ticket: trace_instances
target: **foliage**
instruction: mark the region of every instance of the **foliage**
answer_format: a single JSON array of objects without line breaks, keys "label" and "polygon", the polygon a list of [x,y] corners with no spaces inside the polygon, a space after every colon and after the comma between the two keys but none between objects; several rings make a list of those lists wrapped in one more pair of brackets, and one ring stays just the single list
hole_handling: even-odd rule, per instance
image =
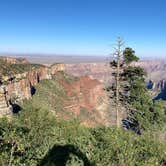
[{"label": "foliage", "polygon": [[136,79],[139,80],[144,81],[144,76],[146,76],[146,73],[143,68],[139,67],[128,66],[128,67],[124,69],[123,74],[122,72],[121,77],[125,80],[129,81],[131,84],[132,82],[131,81],[135,81]]},{"label": "foliage", "polygon": [[35,96],[34,94],[32,100],[27,101],[26,104],[27,105],[31,104],[36,108],[40,109],[41,108],[48,109],[55,112],[62,112],[64,109],[63,101],[68,97],[66,95],[63,88],[58,81],[55,78],[51,80],[41,80],[39,84],[35,87]]},{"label": "foliage", "polygon": [[[83,159],[87,158],[92,165],[103,166],[108,165],[140,165],[144,166],[149,165],[166,165],[166,147],[164,143],[157,141],[153,134],[148,133],[138,136],[133,133],[121,129],[102,127],[92,129],[81,126],[79,122],[75,120],[73,121],[60,121],[53,117],[51,113],[45,110],[37,109],[30,105],[28,105],[25,109],[9,121],[5,119],[1,119],[0,124],[0,165],[11,165],[16,166],[23,165],[38,165],[45,157],[46,159],[51,150],[51,155],[56,155],[65,153],[63,149],[68,148],[70,153],[65,165],[83,165]],[[57,153],[54,147],[61,147]],[[71,153],[74,150],[75,148],[75,152]],[[50,161],[51,157],[49,157]]]},{"label": "foliage", "polygon": [[[165,147],[162,147],[162,144],[160,144],[153,139],[153,135],[152,135],[148,133],[144,133],[144,135],[140,136],[134,135],[134,134],[130,132],[126,132],[122,130],[118,130],[115,128],[99,128],[98,130],[94,129],[94,133],[97,143],[97,148],[96,148],[98,152],[100,157],[97,159],[97,163],[101,163],[101,165],[130,165],[128,166],[139,165],[143,166],[146,165],[164,165]],[[156,149],[157,151],[154,150]]]},{"label": "foliage", "polygon": [[[127,120],[131,122],[136,129],[145,131],[141,135],[137,135],[133,132],[111,127],[107,127],[87,128],[81,125],[79,121],[75,120],[68,121],[57,119],[54,115],[53,110],[57,112],[59,111],[63,114],[64,109],[63,100],[67,97],[59,81],[65,77],[66,81],[70,81],[73,79],[61,73],[63,75],[58,75],[52,80],[43,80],[36,87],[36,93],[30,101],[26,101],[22,106],[23,109],[17,114],[7,119],[2,117],[0,120],[0,165],[5,166],[32,166],[41,165],[44,160],[45,165],[54,165],[59,162],[72,166],[86,165],[109,166],[120,166],[124,165],[131,166],[152,166],[162,166],[166,165],[166,143],[159,141],[156,135],[151,131],[160,128],[166,123],[166,119],[163,110],[164,108],[162,102],[153,102],[147,92],[144,82],[144,76],[145,74],[142,68],[129,66],[128,64],[121,75],[124,91],[130,92],[128,96],[124,97],[122,102],[126,103],[126,107],[130,110]],[[126,64],[132,61],[130,60],[133,59],[138,60],[133,54],[134,52],[129,49],[130,55],[125,54],[126,60],[127,58]],[[86,113],[86,110],[81,110],[82,115]],[[88,113],[86,116],[90,116]]]},{"label": "foliage", "polygon": [[73,81],[77,81],[79,78],[69,74],[70,73],[63,72],[65,71],[61,71],[59,72],[55,75],[53,77],[54,80],[58,81],[63,80],[67,82],[67,83],[71,83]]},{"label": "foliage", "polygon": [[128,47],[124,49],[126,50],[123,51],[124,62],[125,64],[129,64],[133,62],[136,62],[140,59],[135,55],[135,51],[131,48]]},{"label": "foliage", "polygon": [[129,85],[128,90],[129,88],[130,94],[128,98],[127,96],[124,100],[127,104],[130,110],[129,115],[127,119],[128,120],[134,124],[135,124],[136,128],[140,128],[138,129],[142,131],[141,132],[145,130],[150,130],[161,129],[166,123],[166,117],[164,113],[164,111],[165,107],[163,102],[159,101],[157,101],[153,102],[151,98],[145,85],[145,81],[144,78],[145,74],[146,74],[142,68],[138,67],[133,67],[129,66],[124,72],[123,74],[124,76],[124,80],[128,81]]},{"label": "foliage", "polygon": [[[58,72],[51,80],[45,79],[47,80],[41,80],[40,83],[35,86],[35,93],[32,98],[31,100],[25,101],[24,100],[24,104],[23,108],[26,105],[34,105],[32,106],[38,109],[46,109],[51,111],[57,118],[66,119],[72,119],[77,118],[79,121],[87,123],[90,122],[96,125],[97,124],[96,117],[97,115],[98,117],[98,112],[90,111],[86,110],[85,108],[81,108],[79,116],[74,113],[65,107],[70,107],[70,105],[72,106],[73,104],[70,104],[72,99],[68,96],[67,95],[62,83],[67,84],[68,84],[68,88],[70,88],[70,83],[73,82],[77,81],[78,78],[67,74],[64,72]],[[76,96],[74,93],[74,97]],[[67,104],[65,103],[69,103],[69,104]]]},{"label": "foliage", "polygon": [[[149,130],[160,129],[166,124],[166,115],[164,114],[164,110],[165,108],[163,103],[161,102],[153,102],[151,98],[148,93],[148,91],[145,85],[145,79],[146,73],[143,68],[132,65],[131,63],[140,59],[135,55],[135,51],[130,48],[126,48],[123,52],[123,57],[121,61],[120,85],[120,89],[119,93],[122,105],[125,106],[128,113],[128,117],[124,120],[123,121],[123,125],[128,129],[134,130],[135,132],[140,134],[141,133],[145,130]],[[114,91],[113,96],[114,98],[115,94],[115,88],[113,84],[112,89]],[[114,62],[110,63],[116,67],[116,61]],[[116,73],[115,76],[116,78]]]},{"label": "foliage", "polygon": [[35,64],[15,64],[5,63],[7,62],[1,59],[0,60],[0,67],[1,65],[0,71],[0,75],[7,76],[13,75],[15,74],[19,74],[24,72],[29,71],[33,69],[35,69],[40,67],[43,65]]}]

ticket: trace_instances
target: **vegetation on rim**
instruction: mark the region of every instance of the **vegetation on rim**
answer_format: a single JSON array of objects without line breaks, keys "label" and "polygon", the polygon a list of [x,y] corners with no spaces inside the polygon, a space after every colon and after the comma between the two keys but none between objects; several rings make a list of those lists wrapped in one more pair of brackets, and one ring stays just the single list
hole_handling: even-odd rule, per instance
[{"label": "vegetation on rim", "polygon": [[1,65],[0,71],[0,75],[3,76],[10,76],[15,74],[19,74],[24,72],[29,71],[33,69],[36,69],[44,65],[36,64],[15,64],[5,63],[7,62],[1,59],[0,60],[0,67]]},{"label": "vegetation on rim", "polygon": [[[64,111],[63,101],[66,97],[64,90],[60,83],[58,81],[64,78],[68,83],[76,78],[70,77],[63,72],[51,80],[42,80],[36,87],[36,93],[30,101],[26,101],[22,106],[22,111],[14,115],[10,119],[2,118],[0,120],[0,165],[5,166],[24,166],[28,165],[33,166],[49,166],[53,165],[58,166],[62,166],[66,165],[71,166],[107,166],[123,166],[152,166],[166,166],[166,141],[161,141],[158,132],[166,123],[166,116],[164,113],[164,105],[160,102],[153,102],[147,92],[144,79],[145,73],[142,68],[129,65],[132,61],[138,60],[134,51],[130,48],[126,48],[123,52],[123,61],[119,61],[119,66],[115,60],[111,64],[116,68],[118,65],[119,77],[117,83],[119,82],[119,88],[117,92],[117,85],[111,87],[115,95],[119,95],[116,101],[124,105],[128,112],[128,116],[125,120],[127,129],[132,129],[129,131],[120,128],[118,123],[118,127],[107,127],[101,126],[94,128],[87,128],[81,125],[79,121],[77,120],[66,121],[53,116],[52,110],[63,113]],[[89,116],[93,118],[82,109],[81,113],[84,116]],[[115,73],[117,79],[117,73]]]}]

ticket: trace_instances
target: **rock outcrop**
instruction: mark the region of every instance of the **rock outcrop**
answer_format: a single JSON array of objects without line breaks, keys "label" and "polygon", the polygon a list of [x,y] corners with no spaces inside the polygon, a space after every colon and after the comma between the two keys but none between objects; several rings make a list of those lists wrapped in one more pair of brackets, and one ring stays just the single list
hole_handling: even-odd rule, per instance
[{"label": "rock outcrop", "polygon": [[54,63],[56,64],[52,64],[50,67],[51,74],[53,74],[53,75],[57,73],[57,71],[65,71],[65,65],[62,63]]},{"label": "rock outcrop", "polygon": [[87,76],[83,76],[85,77],[80,77],[78,80],[68,83],[64,81],[62,82],[62,86],[63,86],[66,92],[66,94],[69,98],[71,100],[67,100],[66,104],[66,108],[69,108],[77,114],[80,114],[81,109],[84,109],[92,111],[93,109],[95,110],[101,103],[105,98],[106,97],[106,93],[104,92],[104,88],[102,84],[97,80],[92,79]]},{"label": "rock outcrop", "polygon": [[164,79],[157,81],[149,80],[147,83],[147,89],[154,91],[161,91],[166,90],[166,79]]},{"label": "rock outcrop", "polygon": [[159,81],[154,81],[150,80],[147,85],[148,88],[150,93],[154,100],[158,100],[160,99],[166,101],[166,79],[163,79]]},{"label": "rock outcrop", "polygon": [[[109,116],[109,110],[110,108],[108,102],[108,98],[102,83],[95,79],[85,76],[78,78],[73,77],[72,79],[65,79],[65,75],[63,72],[59,74],[60,77],[57,76],[59,71],[65,71],[65,65],[63,64],[57,63],[50,66],[46,66],[42,65],[37,67],[32,68],[28,71],[16,74],[10,75],[6,75],[1,77],[0,106],[0,115],[6,115],[11,113],[17,105],[17,104],[22,102],[25,99],[30,99],[34,95],[36,90],[35,87],[40,81],[45,79],[49,79],[53,81],[55,76],[59,79],[57,80],[65,92],[67,98],[62,99],[64,104],[64,108],[68,113],[75,117],[82,117],[81,121],[84,125],[89,126],[94,126],[97,124],[110,125]],[[9,63],[16,64],[15,60],[6,58]],[[66,113],[64,112],[60,112],[60,117],[64,117],[61,115]],[[57,103],[55,102],[55,108]]]},{"label": "rock outcrop", "polygon": [[4,115],[10,114],[12,112],[12,108],[9,104],[9,102],[7,98],[7,92],[4,86],[1,86],[0,89],[0,117]]},{"label": "rock outcrop", "polygon": [[103,83],[107,84],[108,83],[112,82],[112,79],[114,78],[111,77],[112,73],[112,69],[110,68],[109,63],[105,63],[101,62],[103,63],[87,63],[67,64],[66,67],[66,72],[67,72],[75,76],[79,76],[77,77],[84,76],[88,76],[94,79],[96,79]]},{"label": "rock outcrop", "polygon": [[[8,76],[4,77],[5,79],[6,80],[1,79],[1,83],[0,88],[1,89],[0,94],[0,114],[2,115],[11,112],[11,107],[9,104],[9,102],[15,100],[13,101],[19,102],[23,101],[25,99],[30,99],[35,92],[35,85],[39,83],[41,80],[46,79],[51,79],[53,74],[55,74],[59,71],[63,71],[64,69],[64,64],[55,64],[50,67],[42,66],[37,69],[32,70],[25,72],[21,74],[17,74],[11,77],[12,76]],[[14,63],[16,62],[11,62]]]},{"label": "rock outcrop", "polygon": [[[93,79],[87,76],[79,77],[75,77],[68,75],[65,73],[59,73],[51,80],[46,80],[42,85],[42,83],[35,87],[37,88],[36,94],[33,98],[33,102],[38,106],[38,103],[42,103],[44,106],[47,105],[46,108],[49,107],[49,111],[50,110],[57,116],[55,117],[66,119],[71,119],[75,118],[80,120],[80,122],[87,126],[95,126],[100,124],[105,125],[110,125],[110,117],[111,115],[109,102],[109,98],[106,91],[105,92],[104,87],[102,83],[95,79]],[[44,97],[47,95],[47,98]],[[53,91],[51,90],[54,89]]]}]

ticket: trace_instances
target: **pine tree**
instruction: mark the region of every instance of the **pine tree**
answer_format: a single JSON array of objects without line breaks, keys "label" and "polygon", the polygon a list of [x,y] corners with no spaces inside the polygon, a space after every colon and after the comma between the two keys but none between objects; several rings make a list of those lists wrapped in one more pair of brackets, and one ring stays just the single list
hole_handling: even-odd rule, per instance
[{"label": "pine tree", "polygon": [[121,115],[120,108],[120,104],[122,104],[125,108],[128,115],[125,120],[130,126],[128,127],[138,133],[141,133],[141,131],[152,129],[160,127],[166,123],[166,117],[164,114],[164,109],[165,109],[162,103],[160,102],[153,102],[151,98],[145,85],[146,85],[145,80],[146,73],[143,68],[139,67],[140,66],[135,66],[131,63],[136,62],[140,59],[135,55],[135,51],[131,48],[128,47],[123,50],[122,51],[123,43],[120,37],[117,41],[117,46],[115,49],[114,58],[110,63],[111,67],[115,70],[112,74],[113,75],[115,79],[115,84],[110,88],[112,89],[114,93],[113,98],[115,97],[116,103],[116,113],[117,127],[120,127],[120,119],[121,121],[120,113]]},{"label": "pine tree", "polygon": [[130,48],[125,48],[123,51],[123,46],[124,44],[121,38],[119,37],[118,36],[116,48],[115,49],[114,47],[115,51],[113,54],[114,58],[113,61],[110,62],[111,67],[115,70],[114,71],[112,74],[115,78],[115,86],[112,88],[115,90],[116,106],[116,117],[117,127],[119,128],[121,125],[120,118],[121,120],[120,105],[120,100],[125,96],[121,94],[127,93],[127,91],[129,91],[128,87],[125,83],[124,76],[124,72],[127,67],[128,69],[128,64],[129,66],[132,62],[137,61],[140,59],[135,55],[135,51]]}]

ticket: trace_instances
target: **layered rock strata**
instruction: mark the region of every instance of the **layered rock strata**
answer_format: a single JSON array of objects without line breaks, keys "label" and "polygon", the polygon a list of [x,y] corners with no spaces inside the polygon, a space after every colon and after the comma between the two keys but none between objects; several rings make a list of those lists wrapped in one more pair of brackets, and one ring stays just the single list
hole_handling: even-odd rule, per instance
[{"label": "layered rock strata", "polygon": [[7,113],[11,112],[11,106],[9,105],[9,101],[11,101],[15,100],[16,102],[20,102],[24,100],[25,99],[30,99],[35,92],[35,85],[39,83],[41,80],[46,79],[51,79],[53,74],[55,74],[59,71],[63,71],[64,69],[64,64],[55,64],[50,67],[48,67],[44,66],[37,69],[22,73],[23,74],[17,74],[11,77],[10,76],[6,77],[5,76],[5,81],[3,80],[1,80],[0,91],[0,115],[9,114]]}]

